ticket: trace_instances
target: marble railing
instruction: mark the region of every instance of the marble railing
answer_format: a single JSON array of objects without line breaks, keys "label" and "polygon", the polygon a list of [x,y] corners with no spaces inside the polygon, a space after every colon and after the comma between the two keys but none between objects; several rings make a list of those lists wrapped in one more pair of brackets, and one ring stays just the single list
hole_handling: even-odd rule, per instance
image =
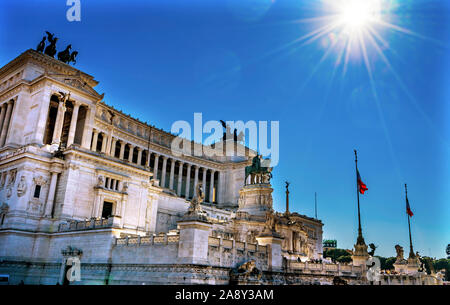
[{"label": "marble railing", "polygon": [[83,230],[95,229],[104,228],[109,228],[113,226],[114,222],[114,217],[110,217],[105,219],[104,218],[100,219],[93,218],[91,219],[79,221],[78,220],[74,220],[68,221],[64,223],[60,223],[58,227],[58,232],[74,231]]},{"label": "marble railing", "polygon": [[179,241],[179,235],[157,234],[159,235],[142,236],[134,237],[116,238],[115,241],[115,245],[118,246],[132,246],[149,245],[153,245],[158,244],[165,245],[171,243],[178,243]]},{"label": "marble railing", "polygon": [[294,271],[299,271],[307,273],[313,273],[328,274],[330,273],[338,275],[350,275],[352,276],[361,275],[363,271],[361,266],[346,265],[336,264],[325,264],[327,263],[320,264],[305,262],[301,262],[289,260],[287,263],[287,268]]},{"label": "marble railing", "polygon": [[214,247],[220,247],[228,249],[234,249],[234,248],[238,250],[252,252],[266,253],[267,249],[267,247],[256,244],[246,243],[233,240],[219,238],[210,236],[208,240],[208,245]]}]

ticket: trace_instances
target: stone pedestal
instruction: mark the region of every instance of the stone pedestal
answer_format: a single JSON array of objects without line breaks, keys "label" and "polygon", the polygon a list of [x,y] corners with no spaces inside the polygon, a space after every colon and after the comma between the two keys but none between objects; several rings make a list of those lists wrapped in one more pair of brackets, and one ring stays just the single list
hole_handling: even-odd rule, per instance
[{"label": "stone pedestal", "polygon": [[212,224],[206,221],[198,219],[184,219],[178,222],[178,227],[180,231],[180,235],[178,253],[178,262],[185,264],[208,264],[208,240]]},{"label": "stone pedestal", "polygon": [[369,258],[369,255],[367,249],[368,248],[366,244],[355,244],[354,247],[354,255],[352,255],[353,265],[356,266],[366,266],[366,263]]},{"label": "stone pedestal", "polygon": [[265,216],[267,211],[272,211],[272,194],[273,190],[270,184],[266,183],[261,183],[259,184],[253,184],[245,185],[239,192],[240,196],[239,201],[239,207],[238,212],[246,212],[251,215],[261,216]]},{"label": "stone pedestal", "polygon": [[409,274],[414,274],[418,273],[418,272],[420,265],[420,264],[417,258],[415,257],[412,257],[408,258],[405,272]]},{"label": "stone pedestal", "polygon": [[268,235],[264,235],[256,237],[258,244],[263,246],[267,246],[268,252],[268,266],[269,270],[277,271],[282,269],[282,254],[281,256],[282,242],[283,238],[275,234]]}]

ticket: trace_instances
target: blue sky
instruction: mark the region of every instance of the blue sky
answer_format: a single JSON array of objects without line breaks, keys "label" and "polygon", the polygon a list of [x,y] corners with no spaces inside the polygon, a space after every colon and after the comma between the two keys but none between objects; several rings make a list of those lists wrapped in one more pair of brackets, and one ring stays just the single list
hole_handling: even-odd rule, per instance
[{"label": "blue sky", "polygon": [[342,43],[338,29],[312,41],[296,40],[327,23],[320,19],[311,19],[331,14],[326,1],[281,0],[225,1],[176,0],[168,1],[81,1],[81,22],[67,22],[65,1],[1,1],[0,6],[0,65],[4,65],[27,49],[36,47],[46,29],[57,35],[59,51],[69,43],[80,53],[75,67],[95,76],[100,83],[96,88],[100,93],[105,92],[105,102],[134,116],[168,130],[177,119],[193,122],[193,112],[203,112],[203,120],[280,121],[280,163],[274,170],[274,208],[284,212],[284,180],[290,180],[291,211],[314,216],[314,192],[318,192],[318,216],[324,223],[324,238],[337,238],[339,247],[351,249],[356,240],[357,226],[354,159],[353,148],[359,149],[359,172],[369,189],[361,198],[363,233],[367,243],[375,242],[380,255],[395,256],[394,245],[398,243],[408,250],[408,236],[403,184],[407,183],[411,207],[415,214],[411,221],[415,249],[423,255],[444,257],[446,244],[450,242],[450,157],[450,72],[449,31],[450,3],[444,0],[389,1],[389,10],[384,16],[389,23],[407,30],[403,32],[391,27],[373,25],[388,66],[375,47],[366,39],[367,60],[371,70],[369,75],[361,47],[351,53],[345,69],[336,47],[331,49],[332,42]]}]

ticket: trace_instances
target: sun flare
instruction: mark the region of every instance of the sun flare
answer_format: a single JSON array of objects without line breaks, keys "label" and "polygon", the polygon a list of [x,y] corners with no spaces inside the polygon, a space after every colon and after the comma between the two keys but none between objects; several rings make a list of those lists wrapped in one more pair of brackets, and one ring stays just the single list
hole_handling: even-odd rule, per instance
[{"label": "sun flare", "polygon": [[380,17],[380,12],[381,6],[379,0],[343,0],[341,1],[336,1],[336,9],[338,13],[338,22],[344,26],[349,27],[353,29],[360,29],[372,23],[377,21]]}]

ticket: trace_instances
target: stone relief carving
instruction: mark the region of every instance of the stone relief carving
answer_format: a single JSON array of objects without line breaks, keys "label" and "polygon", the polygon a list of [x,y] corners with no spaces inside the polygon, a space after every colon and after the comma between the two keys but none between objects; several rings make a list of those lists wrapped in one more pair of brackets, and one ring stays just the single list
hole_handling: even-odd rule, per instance
[{"label": "stone relief carving", "polygon": [[129,188],[128,182],[123,182],[122,188],[122,192],[127,192],[128,190],[128,186]]},{"label": "stone relief carving", "polygon": [[33,180],[34,184],[37,185],[44,186],[47,182],[47,181],[44,177],[40,176],[36,176],[38,177],[34,177]]},{"label": "stone relief carving", "polygon": [[17,187],[17,196],[20,197],[24,195],[26,193],[27,189],[26,177],[25,176],[21,176],[20,180]]},{"label": "stone relief carving", "polygon": [[42,213],[42,209],[43,205],[42,204],[39,200],[38,198],[34,198],[28,202],[28,204],[27,211],[34,214],[40,214]]},{"label": "stone relief carving", "polygon": [[10,171],[9,182],[8,180],[8,185],[14,184],[14,183],[16,179],[17,170],[15,169],[14,169]]},{"label": "stone relief carving", "polygon": [[105,182],[104,180],[104,176],[103,175],[99,175],[97,181],[97,187],[103,187]]}]

